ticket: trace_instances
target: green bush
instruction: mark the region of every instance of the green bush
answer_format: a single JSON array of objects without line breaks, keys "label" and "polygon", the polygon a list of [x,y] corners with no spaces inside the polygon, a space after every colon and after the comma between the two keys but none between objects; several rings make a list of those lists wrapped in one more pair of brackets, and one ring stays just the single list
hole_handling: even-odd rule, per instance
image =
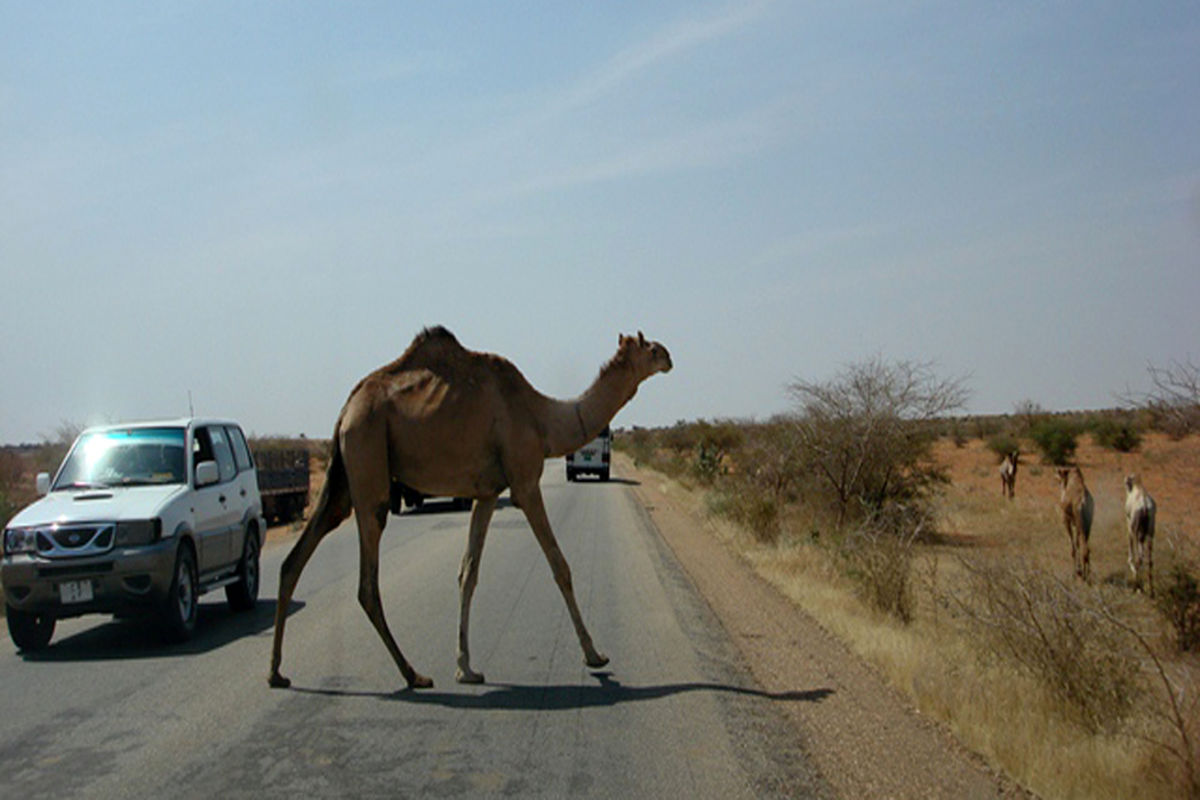
[{"label": "green bush", "polygon": [[1077,446],[1078,428],[1068,421],[1055,419],[1045,419],[1035,424],[1030,431],[1030,435],[1041,453],[1044,460],[1052,464],[1062,466],[1068,465],[1074,456]]},{"label": "green bush", "polygon": [[1172,566],[1165,582],[1160,582],[1155,602],[1159,610],[1170,623],[1175,631],[1177,645],[1181,651],[1200,650],[1200,582],[1194,574],[1182,564],[1177,563]]},{"label": "green bush", "polygon": [[1096,422],[1091,429],[1097,443],[1103,447],[1125,453],[1131,452],[1141,446],[1142,436],[1137,428],[1130,422],[1107,419],[1103,419]]},{"label": "green bush", "polygon": [[987,441],[987,448],[996,455],[997,459],[1002,459],[1015,451],[1020,451],[1020,445],[1018,439],[1011,434],[1006,432],[1002,432],[991,436]]}]

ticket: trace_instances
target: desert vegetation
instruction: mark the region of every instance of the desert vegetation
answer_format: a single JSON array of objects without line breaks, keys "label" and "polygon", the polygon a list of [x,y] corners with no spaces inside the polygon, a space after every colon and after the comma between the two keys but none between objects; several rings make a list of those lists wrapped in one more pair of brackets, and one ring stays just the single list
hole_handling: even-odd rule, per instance
[{"label": "desert vegetation", "polygon": [[[1010,415],[962,417],[963,381],[938,378],[927,364],[886,364],[877,359],[847,368],[828,382],[794,381],[792,412],[766,421],[706,420],[652,430],[619,431],[615,445],[642,468],[654,469],[702,498],[713,525],[766,576],[908,692],[923,711],[942,719],[971,747],[1042,796],[1200,796],[1200,544],[1193,525],[1200,506],[1196,469],[1200,438],[1180,431],[1180,400],[1168,403],[1173,415],[1148,403],[1105,411],[1053,414],[1028,401]],[[1139,472],[1158,501],[1156,592],[1136,593],[1129,569],[1124,477]],[[1058,466],[1081,467],[1094,498],[1090,580],[1078,580],[1063,529]],[[995,490],[1001,458],[1020,451],[1023,483],[1014,500]]]},{"label": "desert vegetation", "polygon": [[[1200,539],[1195,522],[1200,514],[1200,381],[1192,363],[1149,368],[1154,388],[1149,393],[1125,396],[1122,409],[1052,414],[1032,400],[1019,402],[1010,415],[963,415],[964,382],[937,376],[929,364],[872,360],[848,367],[828,381],[793,380],[791,412],[766,420],[697,420],[662,428],[618,431],[614,442],[623,455],[700,498],[715,530],[771,581],[908,693],[922,711],[943,721],[969,746],[1042,796],[1200,797]],[[0,448],[0,520],[5,521],[34,496],[33,476],[56,468],[78,429],[66,423],[38,445]],[[1077,581],[1063,527],[1057,466],[1081,466],[1095,499],[1091,581]],[[1135,592],[1127,561],[1129,535],[1124,512],[1126,475],[1137,473],[1157,502],[1154,591]],[[311,449],[314,494],[324,473],[328,441],[263,438],[253,440],[255,448],[303,443]],[[1020,453],[1020,487],[1011,501],[996,489],[1002,457]]]}]

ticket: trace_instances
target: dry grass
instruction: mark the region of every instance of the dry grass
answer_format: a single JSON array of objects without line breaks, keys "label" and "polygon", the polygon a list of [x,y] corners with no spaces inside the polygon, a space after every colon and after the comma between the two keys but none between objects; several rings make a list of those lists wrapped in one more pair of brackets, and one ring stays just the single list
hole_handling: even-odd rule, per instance
[{"label": "dry grass", "polygon": [[[1128,592],[1122,482],[1126,472],[1140,472],[1160,507],[1156,574],[1165,575],[1168,564],[1198,542],[1184,525],[1200,511],[1200,438],[1175,441],[1151,433],[1138,453],[1122,454],[1099,448],[1083,436],[1076,455],[1097,503],[1092,536],[1093,586],[1084,587],[1073,580],[1069,544],[1056,510],[1058,484],[1053,471],[1028,454],[1017,480],[1016,500],[1002,499],[995,457],[980,440],[959,448],[946,439],[935,452],[949,469],[952,482],[936,502],[941,534],[937,542],[919,547],[914,561],[915,615],[907,626],[863,601],[828,542],[811,537],[821,527],[794,509],[783,520],[784,536],[774,545],[726,521],[714,520],[715,529],[766,578],[908,694],[922,712],[945,722],[964,743],[1042,797],[1179,797],[1198,790],[1179,775],[1186,757],[1196,761],[1200,706],[1196,705],[1198,659],[1171,653],[1169,631],[1147,597]],[[1110,691],[1127,691],[1123,707],[1101,722],[1084,720],[1042,674],[990,648],[950,598],[971,596],[972,565],[999,568],[1015,559],[1059,586],[1086,609],[1119,609],[1120,620],[1138,634],[1136,638],[1105,628],[1122,652],[1091,666],[1112,679]],[[1121,670],[1136,669],[1137,687],[1122,682]],[[1182,753],[1181,734],[1191,734],[1190,753]],[[1077,611],[1098,620],[1103,611]],[[1182,712],[1172,713],[1172,692]],[[1159,658],[1166,671],[1155,672]]]}]

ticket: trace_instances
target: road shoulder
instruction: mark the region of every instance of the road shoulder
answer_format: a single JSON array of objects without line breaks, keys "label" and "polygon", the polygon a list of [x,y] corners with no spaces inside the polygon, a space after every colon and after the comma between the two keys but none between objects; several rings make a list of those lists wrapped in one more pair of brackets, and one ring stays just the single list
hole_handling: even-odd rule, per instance
[{"label": "road shoulder", "polygon": [[830,786],[843,797],[979,798],[1028,796],[1024,790],[988,768],[980,758],[967,750],[943,727],[921,715],[864,662],[754,572],[749,565],[720,542],[706,519],[700,499],[657,473],[636,468],[628,458],[617,455],[619,474],[635,483],[632,489],[659,533],[742,654],[763,690],[772,693],[804,691],[827,693],[820,702],[787,704],[787,712],[799,731],[807,753]]}]

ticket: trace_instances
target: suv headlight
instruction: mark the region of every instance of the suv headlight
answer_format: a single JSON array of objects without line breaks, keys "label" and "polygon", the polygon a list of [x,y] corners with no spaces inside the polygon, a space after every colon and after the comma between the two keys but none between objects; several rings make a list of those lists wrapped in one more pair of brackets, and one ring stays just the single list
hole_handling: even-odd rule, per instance
[{"label": "suv headlight", "polygon": [[32,529],[11,528],[5,529],[3,544],[5,554],[32,553],[37,551],[36,538],[36,531]]},{"label": "suv headlight", "polygon": [[156,542],[161,537],[162,521],[158,517],[147,520],[125,521],[117,523],[114,545],[119,547],[146,545]]}]

